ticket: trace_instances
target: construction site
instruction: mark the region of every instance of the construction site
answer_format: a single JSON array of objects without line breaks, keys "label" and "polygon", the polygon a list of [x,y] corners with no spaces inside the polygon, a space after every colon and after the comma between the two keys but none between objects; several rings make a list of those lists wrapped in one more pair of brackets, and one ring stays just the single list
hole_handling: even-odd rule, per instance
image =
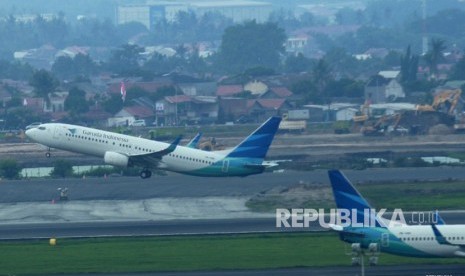
[{"label": "construction site", "polygon": [[465,129],[465,118],[463,114],[463,104],[461,98],[462,89],[454,89],[452,90],[443,90],[436,93],[431,104],[422,105],[406,103],[397,103],[373,104],[365,103],[357,114],[353,118],[353,127],[352,132],[360,132],[366,136],[401,135],[447,134],[458,132],[463,132]]}]

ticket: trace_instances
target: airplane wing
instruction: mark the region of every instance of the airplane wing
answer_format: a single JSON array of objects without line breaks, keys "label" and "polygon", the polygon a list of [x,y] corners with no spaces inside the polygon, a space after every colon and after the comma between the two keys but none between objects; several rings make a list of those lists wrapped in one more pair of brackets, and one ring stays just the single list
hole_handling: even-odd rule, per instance
[{"label": "airplane wing", "polygon": [[453,253],[458,257],[465,257],[465,245],[462,240],[462,243],[452,242],[451,241],[451,240],[444,237],[435,224],[431,224],[434,234],[438,243],[442,245],[459,246],[457,247],[461,248]]},{"label": "airplane wing", "polygon": [[282,162],[288,162],[292,160],[272,160],[270,161],[264,161],[260,164],[256,164],[252,163],[243,165],[246,167],[253,168],[264,168],[262,169],[270,168],[278,166]]},{"label": "airplane wing", "polygon": [[459,246],[463,249],[465,249],[465,245],[463,242],[459,243],[452,242],[445,237],[444,237],[435,224],[431,224],[435,237],[439,244],[446,245]]},{"label": "airplane wing", "polygon": [[174,151],[182,138],[182,136],[178,136],[168,147],[162,150],[155,152],[146,153],[133,155],[128,156],[129,158],[130,163],[136,165],[143,167],[157,167],[158,164],[162,157]]}]

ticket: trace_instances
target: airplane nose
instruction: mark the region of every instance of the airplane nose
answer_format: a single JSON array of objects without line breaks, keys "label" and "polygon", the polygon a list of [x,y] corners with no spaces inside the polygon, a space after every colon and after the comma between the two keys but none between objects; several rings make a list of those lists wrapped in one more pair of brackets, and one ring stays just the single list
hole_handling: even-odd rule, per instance
[{"label": "airplane nose", "polygon": [[30,138],[32,138],[34,130],[33,128],[31,129],[29,129],[25,131],[25,135]]}]

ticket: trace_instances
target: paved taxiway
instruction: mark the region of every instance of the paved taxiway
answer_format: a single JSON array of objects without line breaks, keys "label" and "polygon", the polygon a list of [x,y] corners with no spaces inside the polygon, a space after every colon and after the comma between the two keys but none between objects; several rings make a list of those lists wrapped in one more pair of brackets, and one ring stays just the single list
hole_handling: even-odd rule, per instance
[{"label": "paved taxiway", "polygon": [[[261,270],[237,270],[215,271],[183,272],[142,273],[126,274],[106,274],[106,276],[120,276],[124,275],[143,276],[147,276],[151,275],[158,276],[236,276],[277,276],[288,275],[297,276],[320,275],[330,276],[351,275],[360,275],[361,269],[360,267],[348,267],[306,268],[269,269]],[[453,264],[454,265],[419,265],[414,267],[406,265],[392,266],[381,266],[371,267],[367,266],[365,269],[365,275],[388,276],[425,276],[429,275],[440,276],[465,276],[465,266]],[[86,276],[98,276],[102,274],[86,274]]]},{"label": "paved taxiway", "polygon": [[[214,178],[194,177],[171,173],[167,176],[159,176],[155,175],[150,179],[143,180],[137,177],[121,177],[74,179],[36,179],[15,181],[1,180],[0,185],[0,203],[34,202],[49,201],[57,197],[57,188],[68,187],[70,191],[70,199],[75,200],[124,200],[128,199],[135,200],[151,198],[182,197],[212,197],[216,196],[225,197],[250,196],[277,187],[289,187],[299,183],[317,183],[330,185],[326,170],[316,170],[307,172],[286,171],[282,173],[268,173],[241,178]],[[347,177],[354,183],[380,181],[410,181],[415,180],[419,181],[456,179],[465,180],[465,167],[430,167],[428,168],[401,168],[354,170],[343,170]]]}]

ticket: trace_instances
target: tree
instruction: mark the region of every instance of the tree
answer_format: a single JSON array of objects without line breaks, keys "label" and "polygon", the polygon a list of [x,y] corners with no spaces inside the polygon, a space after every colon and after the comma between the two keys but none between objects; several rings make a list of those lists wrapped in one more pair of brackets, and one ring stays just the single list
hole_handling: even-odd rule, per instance
[{"label": "tree", "polygon": [[74,114],[81,114],[86,112],[89,110],[89,106],[85,96],[86,92],[76,87],[74,87],[70,89],[68,96],[65,101],[64,104],[64,110]]},{"label": "tree", "polygon": [[2,178],[11,179],[16,179],[18,178],[22,168],[18,164],[16,160],[12,159],[5,159],[1,161],[0,162],[0,175]]},{"label": "tree", "polygon": [[416,81],[417,77],[419,58],[419,57],[420,56],[411,54],[411,49],[410,44],[407,48],[406,53],[400,57],[401,75],[401,82],[404,82],[403,83]]},{"label": "tree", "polygon": [[465,80],[465,57],[463,57],[453,66],[451,75],[450,76],[451,79],[456,80]]},{"label": "tree", "polygon": [[296,56],[292,55],[293,56],[290,56],[286,59],[284,67],[286,72],[291,73],[297,73],[304,72],[310,69],[311,63],[310,59],[306,58],[302,53],[300,53]]},{"label": "tree", "polygon": [[428,65],[433,76],[436,76],[438,71],[437,72],[437,67],[440,62],[444,60],[444,51],[447,47],[444,45],[445,41],[441,39],[438,39],[432,38],[430,45],[430,50],[426,53],[424,57],[426,62]]},{"label": "tree", "polygon": [[109,98],[103,102],[103,106],[105,111],[110,113],[113,114],[114,114],[120,111],[123,107],[123,102],[121,98],[121,95],[117,94],[111,94]]},{"label": "tree", "polygon": [[54,162],[54,167],[50,174],[53,177],[61,177],[63,178],[68,177],[73,175],[73,169],[72,165],[69,161],[63,160],[58,160]]},{"label": "tree", "polygon": [[319,59],[316,64],[312,71],[312,75],[313,81],[315,84],[320,97],[325,97],[323,94],[324,90],[325,90],[328,83],[332,78],[331,72],[331,68],[330,67],[324,59]]},{"label": "tree", "polygon": [[34,92],[35,92],[37,96],[43,97],[47,103],[49,103],[49,99],[48,95],[49,93],[53,93],[58,86],[59,83],[57,79],[51,74],[47,71],[43,69],[40,70],[35,72],[32,77],[30,81],[30,85],[34,87]]},{"label": "tree", "polygon": [[250,21],[242,24],[232,26],[227,28],[223,35],[219,53],[219,67],[228,72],[234,73],[238,73],[248,68],[260,66],[272,68],[277,68],[280,64],[280,55],[284,53],[284,44],[286,37],[284,30],[280,28],[274,23],[269,23],[259,24],[254,21]]},{"label": "tree", "polygon": [[113,72],[126,74],[131,71],[135,70],[139,68],[138,59],[139,61],[139,55],[143,50],[143,48],[137,45],[125,44],[120,48],[114,51],[113,52],[111,57],[107,65],[108,68]]}]

